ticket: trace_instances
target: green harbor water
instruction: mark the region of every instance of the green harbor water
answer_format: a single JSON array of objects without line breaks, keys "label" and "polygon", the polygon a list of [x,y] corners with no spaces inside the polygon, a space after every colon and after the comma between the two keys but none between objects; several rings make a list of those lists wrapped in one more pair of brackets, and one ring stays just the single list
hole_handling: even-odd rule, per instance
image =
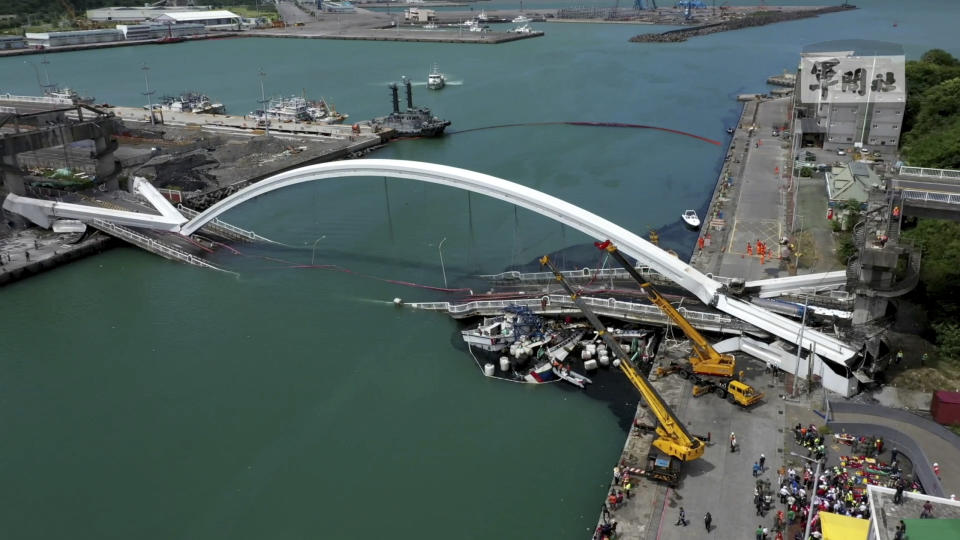
[{"label": "green harbor water", "polygon": [[[383,281],[387,279],[435,286],[482,287],[472,276],[530,263],[544,253],[580,245],[560,259],[570,266],[597,263],[587,237],[509,204],[410,181],[363,178],[301,185],[264,196],[223,216],[291,248],[239,247],[241,255],[221,251],[211,258],[237,276],[184,267],[132,248],[120,248],[0,289],[0,427],[0,538],[521,538],[580,539],[589,537],[626,432],[621,410],[636,398],[614,384],[588,395],[558,385],[531,386],[486,380],[461,344],[456,323],[441,315],[395,308],[390,300],[442,299],[442,293]],[[394,143],[370,157],[422,160],[463,167],[515,181],[573,202],[637,232],[658,227],[667,246],[688,253],[696,237],[678,225],[684,208],[705,209],[722,161],[728,126],[736,122],[738,93],[765,92],[765,78],[795,66],[802,45],[842,37],[902,42],[909,58],[935,46],[960,54],[950,21],[960,20],[960,8],[954,2],[901,2],[878,0],[858,11],[695,39],[682,44],[629,44],[627,38],[652,26],[541,24],[547,36],[498,46],[246,38],[48,55],[51,79],[113,104],[142,104],[144,61],[157,94],[202,90],[239,115],[256,108],[262,67],[267,94],[322,96],[356,120],[388,112],[387,82],[406,74],[419,83],[436,62],[454,84],[436,93],[416,85],[414,100],[453,122],[452,131],[509,123],[568,121],[622,122],[663,126],[722,141],[724,146],[659,131],[565,126],[513,127]],[[0,58],[0,92],[38,94],[31,57]],[[312,263],[348,268],[351,273],[294,267]]]}]

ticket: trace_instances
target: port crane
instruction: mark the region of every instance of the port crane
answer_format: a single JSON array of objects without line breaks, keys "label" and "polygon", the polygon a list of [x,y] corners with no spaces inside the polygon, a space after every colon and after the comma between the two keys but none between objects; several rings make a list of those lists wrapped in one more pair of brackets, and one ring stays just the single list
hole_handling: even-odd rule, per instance
[{"label": "port crane", "polygon": [[645,474],[650,477],[674,485],[679,481],[681,463],[701,458],[705,449],[705,442],[692,435],[657,391],[638,370],[620,344],[607,333],[606,327],[566,281],[562,273],[553,264],[547,255],[540,259],[541,265],[548,267],[576,305],[594,328],[599,336],[619,361],[619,368],[638,391],[658,422],[655,429],[657,436],[653,442]]},{"label": "port crane", "polygon": [[639,285],[646,293],[650,301],[659,308],[676,325],[680,328],[690,341],[692,346],[692,354],[689,358],[689,366],[673,365],[659,374],[678,372],[686,378],[693,377],[694,383],[693,395],[698,396],[712,391],[722,398],[726,398],[743,406],[749,406],[761,400],[765,396],[740,380],[728,380],[720,381],[702,378],[701,375],[731,379],[737,370],[734,355],[718,353],[712,346],[650,282],[645,281],[642,277],[610,240],[594,244],[597,248],[607,251]]}]

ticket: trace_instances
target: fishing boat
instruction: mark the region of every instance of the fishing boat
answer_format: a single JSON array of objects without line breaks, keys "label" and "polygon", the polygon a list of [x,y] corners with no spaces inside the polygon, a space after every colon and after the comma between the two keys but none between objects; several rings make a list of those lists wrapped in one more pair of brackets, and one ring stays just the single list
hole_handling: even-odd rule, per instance
[{"label": "fishing boat", "polygon": [[514,23],[520,24],[524,23],[528,23],[531,22],[531,19],[522,14],[516,17],[511,21]]},{"label": "fishing boat", "polygon": [[205,94],[190,92],[186,92],[178,96],[165,96],[160,99],[160,109],[172,112],[183,112],[203,114],[225,114],[225,106],[220,103],[213,103]]},{"label": "fishing boat", "polygon": [[437,64],[433,64],[432,68],[427,79],[427,85],[428,89],[438,90],[443,88],[446,83],[445,75],[440,72]]},{"label": "fishing boat", "polygon": [[516,335],[513,324],[514,318],[508,314],[494,317],[484,317],[477,327],[461,331],[462,338],[468,345],[485,351],[498,352],[508,347],[516,341]]},{"label": "fishing boat", "polygon": [[508,31],[512,33],[524,34],[528,34],[533,32],[532,28],[527,24],[523,24]]},{"label": "fishing boat", "polygon": [[94,103],[95,99],[94,97],[82,96],[74,90],[68,87],[61,88],[55,87],[44,91],[44,95],[51,98],[66,99],[71,101],[75,104],[85,104],[89,105]]},{"label": "fishing boat", "polygon": [[695,210],[689,209],[682,214],[682,218],[686,225],[691,228],[695,229],[700,228],[701,222]]},{"label": "fishing boat", "polygon": [[554,366],[552,370],[557,377],[581,388],[585,388],[586,384],[591,384],[592,380],[583,375],[581,375],[565,367],[558,367]]},{"label": "fishing boat", "polygon": [[293,96],[288,98],[274,98],[270,100],[266,109],[252,112],[251,116],[257,119],[270,120],[277,120],[284,123],[299,122],[329,124],[340,124],[349,116],[337,112],[322,99],[318,101],[309,101],[302,97]]}]

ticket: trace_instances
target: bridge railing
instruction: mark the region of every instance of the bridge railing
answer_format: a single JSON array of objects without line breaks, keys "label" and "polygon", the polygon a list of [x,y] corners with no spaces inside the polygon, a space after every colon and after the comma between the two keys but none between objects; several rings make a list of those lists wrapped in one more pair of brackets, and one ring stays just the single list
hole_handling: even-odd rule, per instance
[{"label": "bridge railing", "polygon": [[[531,307],[541,308],[544,296],[525,299],[499,300],[480,300],[457,304],[446,302],[434,302],[410,303],[412,307],[426,310],[445,311],[451,314],[463,314],[486,309],[499,311],[512,306]],[[580,297],[586,304],[599,310],[636,314],[648,319],[669,321],[665,314],[656,306],[622,301],[611,298],[607,299],[591,297]],[[732,327],[741,323],[731,317],[718,314],[691,310],[681,307],[677,309],[690,322],[704,325]],[[547,295],[548,306],[557,306],[565,308],[576,308],[576,304],[565,295]]]},{"label": "bridge railing", "polygon": [[956,205],[960,205],[960,194],[954,194],[938,192],[933,192],[914,190],[903,190],[903,198],[906,200],[922,202],[932,202]]},{"label": "bridge railing", "polygon": [[133,244],[170,259],[190,264],[195,266],[222,271],[226,271],[215,266],[194,255],[166,245],[154,239],[130,229],[102,219],[94,219],[90,222],[94,227]]},{"label": "bridge railing", "polygon": [[912,176],[930,178],[935,178],[941,180],[960,183],[960,170],[939,169],[918,167],[902,166],[898,174],[905,176]]},{"label": "bridge railing", "polygon": [[[478,275],[479,278],[498,283],[522,282],[553,282],[556,278],[552,272],[538,272],[522,273],[518,271],[507,271],[498,274]],[[625,269],[610,268],[598,269],[582,268],[584,269],[562,271],[563,276],[568,279],[592,279],[596,278],[605,279],[631,279],[629,274]],[[670,279],[648,266],[635,266],[636,271],[646,280],[673,283]],[[721,276],[708,276],[723,284],[728,284],[734,279]]]},{"label": "bridge railing", "polygon": [[[213,229],[220,228],[241,238],[253,241],[257,240],[260,237],[251,231],[246,230],[215,218],[205,225]],[[186,218],[191,219],[200,213],[179,203],[178,209]]]}]

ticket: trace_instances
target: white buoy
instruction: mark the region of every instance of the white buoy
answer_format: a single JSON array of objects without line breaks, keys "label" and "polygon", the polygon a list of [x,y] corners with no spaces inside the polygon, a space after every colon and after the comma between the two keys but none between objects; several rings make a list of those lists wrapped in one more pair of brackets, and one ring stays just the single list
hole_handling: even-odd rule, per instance
[{"label": "white buoy", "polygon": [[484,366],[484,374],[489,377],[493,376],[495,372],[495,365],[491,363],[486,363]]},{"label": "white buoy", "polygon": [[500,360],[500,367],[501,371],[506,372],[510,370],[510,359],[506,356],[501,356],[499,360]]},{"label": "white buoy", "polygon": [[401,306],[402,304],[403,303],[401,298],[398,297],[393,299],[393,303],[397,306]]},{"label": "white buoy", "polygon": [[614,359],[613,362],[613,366],[615,367],[619,367],[621,363],[619,359]]},{"label": "white buoy", "polygon": [[589,360],[585,362],[584,363],[584,369],[588,371],[591,370],[595,370],[598,368],[597,361],[595,360]]},{"label": "white buoy", "polygon": [[601,356],[598,358],[599,364],[605,367],[610,365],[610,360],[608,356],[604,355],[605,356]]}]

